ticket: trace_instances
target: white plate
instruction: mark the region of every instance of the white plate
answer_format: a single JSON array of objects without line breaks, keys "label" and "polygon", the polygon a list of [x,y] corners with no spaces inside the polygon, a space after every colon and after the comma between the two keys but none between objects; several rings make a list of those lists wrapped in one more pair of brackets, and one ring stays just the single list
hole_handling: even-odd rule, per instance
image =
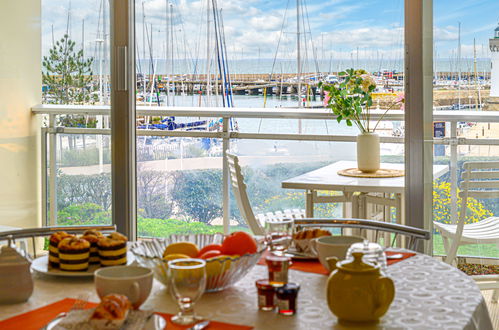
[{"label": "white plate", "polygon": [[291,248],[286,251],[286,255],[292,258],[292,259],[301,260],[305,260],[318,259],[318,258],[315,254],[300,252],[293,248]]},{"label": "white plate", "polygon": [[[44,274],[56,276],[69,277],[86,277],[93,276],[95,271],[100,268],[100,265],[89,265],[88,271],[66,271],[55,268],[49,268],[48,261],[48,255],[42,256],[33,260],[31,268],[36,271]],[[136,260],[132,253],[129,250],[127,253],[127,265],[131,264]]]},{"label": "white plate", "polygon": [[[165,319],[161,316],[156,314],[153,314],[152,316],[147,322],[142,329],[145,330],[162,330],[166,327],[167,323]],[[43,328],[43,330],[52,330],[64,317],[63,315],[62,317],[58,317],[52,321]]]}]

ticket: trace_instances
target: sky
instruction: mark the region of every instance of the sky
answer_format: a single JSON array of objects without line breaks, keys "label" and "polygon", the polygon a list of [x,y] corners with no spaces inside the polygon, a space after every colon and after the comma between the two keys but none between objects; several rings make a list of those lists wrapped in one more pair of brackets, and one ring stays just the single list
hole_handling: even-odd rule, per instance
[{"label": "sky", "polygon": [[[303,48],[301,56],[323,58],[359,58],[374,59],[403,58],[404,0],[299,0],[302,4],[301,35]],[[294,58],[296,54],[296,0],[218,0],[223,19],[228,56],[232,59],[249,59]],[[174,49],[174,58],[205,58],[207,53],[206,8],[207,0],[136,0],[136,23],[138,51],[139,57],[150,56],[148,43],[151,37],[142,38],[152,33],[152,53],[154,58],[165,58],[167,50]],[[458,24],[461,23],[461,51],[463,57],[473,57],[473,40],[476,39],[477,58],[489,58],[488,41],[499,21],[499,0],[434,0],[434,52],[438,58],[457,58]],[[99,8],[103,0],[42,0],[42,37],[43,53],[47,54],[55,39],[60,39],[68,28],[68,12],[71,7],[69,30],[72,39],[81,47],[83,30],[85,53],[95,54],[99,27],[103,25]],[[175,37],[167,42],[167,36],[172,30]]]}]

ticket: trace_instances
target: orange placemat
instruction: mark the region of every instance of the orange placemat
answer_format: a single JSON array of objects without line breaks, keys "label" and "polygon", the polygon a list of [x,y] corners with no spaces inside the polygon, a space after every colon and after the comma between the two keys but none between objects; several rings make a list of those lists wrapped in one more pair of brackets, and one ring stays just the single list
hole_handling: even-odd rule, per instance
[{"label": "orange placemat", "polygon": [[[0,321],[0,329],[5,330],[36,330],[45,326],[60,313],[69,311],[75,303],[74,299],[67,298],[48,305],[19,315]],[[254,327],[231,324],[220,322],[212,321],[206,329],[219,330],[235,330],[239,329],[243,330],[247,329],[251,329]],[[186,329],[192,326],[179,326],[171,323],[170,319],[174,315],[165,313],[156,313],[167,319],[167,329]],[[88,302],[85,308],[92,308],[98,305],[96,303]]]},{"label": "orange placemat", "polygon": [[398,254],[402,254],[403,256],[402,258],[398,259],[387,259],[387,262],[388,266],[392,265],[399,262],[414,256],[417,254],[415,253],[406,252],[390,251],[385,251],[385,254],[388,256]]},{"label": "orange placemat", "polygon": [[[315,259],[305,260],[297,260],[293,259],[290,269],[306,272],[327,275],[329,275],[329,273],[325,268],[319,261]],[[394,251],[385,251],[386,255],[402,254],[404,256],[400,259],[388,259],[387,262],[388,266],[392,265],[396,263],[416,255],[415,253],[402,252]],[[265,257],[271,253],[269,251],[265,251],[257,264],[262,265],[266,265],[265,261]]]},{"label": "orange placemat", "polygon": [[[316,259],[305,260],[305,259],[301,260],[293,259],[290,269],[306,272],[327,275],[329,275],[329,273],[321,263]],[[271,251],[265,251],[257,264],[262,265],[266,265],[265,261],[265,257],[269,255]]]}]

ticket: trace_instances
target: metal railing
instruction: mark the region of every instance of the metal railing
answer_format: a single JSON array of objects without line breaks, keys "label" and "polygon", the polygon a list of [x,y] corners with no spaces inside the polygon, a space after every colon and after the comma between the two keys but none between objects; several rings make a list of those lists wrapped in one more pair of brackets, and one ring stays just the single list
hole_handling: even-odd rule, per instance
[{"label": "metal railing", "polygon": [[[180,117],[223,118],[223,131],[175,131],[151,129],[137,129],[137,136],[150,136],[204,138],[222,139],[223,149],[223,213],[224,229],[227,233],[229,229],[229,176],[226,152],[230,146],[230,141],[236,139],[314,141],[343,142],[356,142],[356,135],[282,133],[243,133],[231,129],[229,123],[231,119],[242,118],[272,119],[335,120],[335,116],[325,109],[265,108],[237,108],[183,107],[137,106],[137,117],[151,116],[162,117],[174,116]],[[110,116],[110,106],[54,105],[38,105],[32,108],[32,113],[40,115],[48,115],[47,127],[42,127],[42,195],[44,224],[56,225],[57,212],[56,205],[56,179],[57,175],[56,152],[56,134],[82,134],[109,135],[112,130],[101,128],[84,128],[56,127],[56,119],[58,115]],[[433,111],[433,120],[450,123],[450,132],[447,137],[430,140],[435,144],[450,146],[451,219],[452,223],[457,220],[458,154],[458,145],[492,145],[499,146],[499,139],[477,138],[466,138],[457,136],[459,122],[495,123],[499,122],[499,113],[491,111],[486,112],[478,111],[439,111]],[[402,111],[393,110],[383,116],[384,111],[372,111],[371,120],[381,119],[385,121],[404,121],[404,115]],[[381,136],[380,143],[404,143],[404,137]],[[50,195],[50,212],[47,212],[47,202]],[[50,213],[50,219],[46,218]]]}]

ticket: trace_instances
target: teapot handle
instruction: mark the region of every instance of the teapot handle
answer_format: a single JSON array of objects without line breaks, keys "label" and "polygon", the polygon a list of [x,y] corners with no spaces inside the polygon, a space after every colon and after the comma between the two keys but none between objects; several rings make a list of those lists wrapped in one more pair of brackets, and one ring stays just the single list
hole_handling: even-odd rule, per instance
[{"label": "teapot handle", "polygon": [[386,311],[393,300],[395,295],[395,289],[394,285],[393,280],[387,277],[381,277],[377,280],[378,284],[377,289],[378,304],[376,309],[373,314],[380,318]]}]

